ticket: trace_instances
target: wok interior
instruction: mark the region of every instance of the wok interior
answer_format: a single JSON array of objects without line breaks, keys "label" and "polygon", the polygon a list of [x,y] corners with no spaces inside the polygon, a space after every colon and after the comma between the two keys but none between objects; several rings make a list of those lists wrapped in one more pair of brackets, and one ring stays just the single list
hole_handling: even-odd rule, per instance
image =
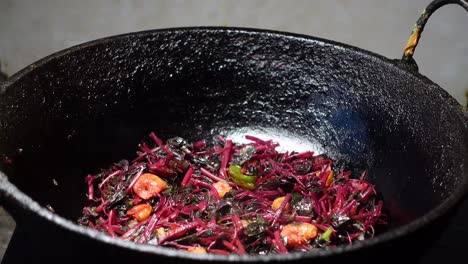
[{"label": "wok interior", "polygon": [[441,89],[368,54],[315,40],[281,36],[277,34],[214,30],[150,32],[119,37],[72,50],[41,64],[14,82],[0,98],[0,151],[14,161],[11,165],[2,164],[2,168],[17,187],[43,205],[50,204],[57,214],[72,220],[77,220],[86,201],[85,176],[124,158],[133,159],[138,144],[151,130],[163,138],[181,136],[189,140],[206,139],[219,133],[232,136],[246,132],[264,136],[272,136],[294,146],[326,152],[341,165],[358,173],[367,168],[369,177],[382,195],[393,226],[402,225],[428,212],[452,193],[463,180],[464,144],[464,128],[461,123],[456,103]]}]

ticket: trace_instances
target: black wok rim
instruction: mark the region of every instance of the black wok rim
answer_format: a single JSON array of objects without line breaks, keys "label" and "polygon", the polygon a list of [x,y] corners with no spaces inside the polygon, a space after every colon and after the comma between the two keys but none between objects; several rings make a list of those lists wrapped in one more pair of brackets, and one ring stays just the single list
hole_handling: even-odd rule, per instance
[{"label": "black wok rim", "polygon": [[[95,239],[101,242],[128,249],[162,256],[209,261],[263,262],[274,261],[289,261],[303,259],[323,258],[342,253],[348,253],[390,241],[412,233],[420,229],[444,215],[456,206],[468,193],[468,171],[464,171],[463,181],[452,194],[439,205],[421,217],[405,225],[396,228],[370,239],[349,245],[341,246],[336,248],[317,251],[312,253],[303,253],[277,254],[264,256],[254,255],[230,255],[226,256],[210,254],[201,255],[188,253],[181,250],[140,244],[113,238],[95,230],[81,226],[50,211],[42,206],[20,190],[8,180],[6,175],[0,171],[0,188],[4,190],[5,199],[9,202],[16,204],[25,210],[33,213],[47,221],[51,222],[66,230]],[[122,39],[138,35],[140,36],[166,33],[183,32],[225,33],[238,33],[255,35],[262,34],[295,39],[304,42],[314,42],[353,52],[396,69],[406,74],[411,73],[415,79],[421,80],[429,85],[435,85],[443,93],[447,94],[449,98],[453,98],[444,90],[424,76],[416,72],[410,72],[398,66],[396,61],[375,53],[342,43],[306,35],[279,31],[250,28],[232,27],[182,27],[178,28],[171,28],[141,31],[106,37],[74,46],[52,54],[30,65],[13,75],[5,84],[4,88],[0,90],[1,95],[10,85],[18,81],[37,67],[41,66],[54,59],[82,49],[118,39]],[[458,108],[463,109],[455,100],[449,100],[449,104],[457,105]],[[468,167],[468,158],[463,166]],[[462,119],[464,111],[459,111]]]}]

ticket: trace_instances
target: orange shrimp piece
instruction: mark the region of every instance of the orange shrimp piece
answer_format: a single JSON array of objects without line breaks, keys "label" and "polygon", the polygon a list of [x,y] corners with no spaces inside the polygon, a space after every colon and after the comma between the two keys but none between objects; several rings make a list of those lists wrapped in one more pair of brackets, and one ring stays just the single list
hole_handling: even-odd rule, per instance
[{"label": "orange shrimp piece", "polygon": [[191,247],[186,250],[190,252],[190,253],[201,254],[206,254],[207,252],[205,248],[200,246],[194,246],[196,247]]},{"label": "orange shrimp piece", "polygon": [[133,191],[141,198],[145,200],[147,200],[156,196],[160,192],[166,189],[167,187],[167,183],[159,177],[153,174],[149,173],[145,173],[143,174],[142,174],[133,187]]},{"label": "orange shrimp piece", "polygon": [[127,215],[132,217],[136,219],[136,220],[140,222],[145,220],[148,218],[152,211],[152,206],[148,204],[140,204],[131,208],[127,213]]},{"label": "orange shrimp piece", "polygon": [[213,185],[217,191],[220,198],[223,198],[225,194],[231,191],[232,189],[232,187],[225,181],[219,181],[213,184]]},{"label": "orange shrimp piece", "polygon": [[[283,202],[285,198],[285,196],[277,198],[273,201],[273,202],[271,206],[274,211],[278,210],[281,205]],[[287,203],[285,208],[286,210],[289,209],[289,203]]]},{"label": "orange shrimp piece", "polygon": [[293,247],[302,245],[306,243],[317,236],[317,227],[309,223],[305,223],[297,223],[285,225],[281,230],[280,235],[285,238],[287,247]]}]

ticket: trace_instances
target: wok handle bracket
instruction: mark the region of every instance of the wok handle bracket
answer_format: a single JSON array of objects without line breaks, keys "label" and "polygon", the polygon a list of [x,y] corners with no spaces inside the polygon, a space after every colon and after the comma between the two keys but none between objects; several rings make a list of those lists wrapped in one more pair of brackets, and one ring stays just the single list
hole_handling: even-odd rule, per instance
[{"label": "wok handle bracket", "polygon": [[429,18],[436,10],[443,6],[450,4],[456,4],[462,7],[468,12],[468,0],[434,0],[423,10],[419,18],[414,26],[410,36],[405,47],[404,48],[404,52],[401,60],[405,64],[413,68],[417,71],[417,65],[413,57],[416,48],[419,42],[420,37]]}]

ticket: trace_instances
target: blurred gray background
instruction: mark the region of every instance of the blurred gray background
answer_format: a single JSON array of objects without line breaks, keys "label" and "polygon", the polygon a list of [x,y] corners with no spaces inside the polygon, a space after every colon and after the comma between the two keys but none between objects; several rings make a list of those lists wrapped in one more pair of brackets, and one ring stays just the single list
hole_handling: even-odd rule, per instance
[{"label": "blurred gray background", "polygon": [[[187,1],[181,0],[84,0],[80,1],[64,0],[0,0],[0,67],[6,74],[11,75],[31,63],[56,51],[84,42],[98,38],[128,32],[169,27],[213,25],[222,26],[238,26],[271,29],[306,34],[334,40],[352,45],[375,52],[390,58],[400,58],[404,46],[412,28],[421,11],[430,1],[426,0],[320,0],[313,1],[259,0],[242,0],[238,1],[216,0]],[[423,35],[415,56],[420,67],[420,71],[444,88],[462,104],[466,106],[466,95],[468,87],[468,14],[459,6],[448,6],[436,12],[430,20]],[[12,223],[0,208],[0,260],[6,243],[11,233]]]}]

